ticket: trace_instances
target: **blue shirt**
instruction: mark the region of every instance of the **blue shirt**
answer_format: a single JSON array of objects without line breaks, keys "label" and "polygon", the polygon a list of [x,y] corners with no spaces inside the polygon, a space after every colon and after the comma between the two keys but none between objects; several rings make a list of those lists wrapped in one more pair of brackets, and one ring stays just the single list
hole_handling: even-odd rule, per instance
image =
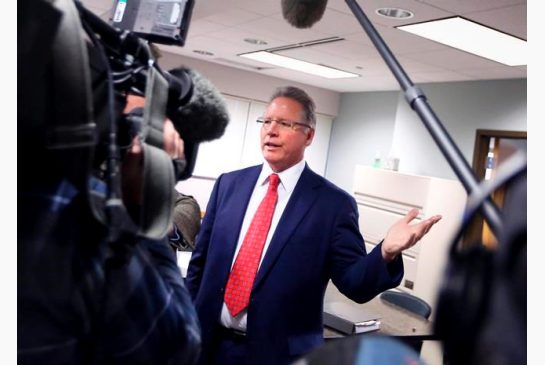
[{"label": "blue shirt", "polygon": [[[106,242],[107,228],[98,222],[91,213],[86,196],[68,181],[39,184],[35,191],[18,192],[18,314],[18,362],[29,364],[102,364],[106,363],[125,364],[194,364],[200,352],[200,330],[197,316],[174,256],[167,240],[155,241],[138,238],[130,234],[124,234],[115,242]],[[92,185],[95,194],[105,187],[95,181]]]}]

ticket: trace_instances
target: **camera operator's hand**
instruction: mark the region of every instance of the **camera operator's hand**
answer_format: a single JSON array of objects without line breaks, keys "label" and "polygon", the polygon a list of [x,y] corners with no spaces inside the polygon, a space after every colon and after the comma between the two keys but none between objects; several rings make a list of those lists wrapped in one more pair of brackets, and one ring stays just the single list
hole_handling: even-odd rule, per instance
[{"label": "camera operator's hand", "polygon": [[167,154],[173,159],[185,159],[184,150],[184,141],[176,130],[172,121],[167,118],[163,127],[163,137],[164,149]]}]

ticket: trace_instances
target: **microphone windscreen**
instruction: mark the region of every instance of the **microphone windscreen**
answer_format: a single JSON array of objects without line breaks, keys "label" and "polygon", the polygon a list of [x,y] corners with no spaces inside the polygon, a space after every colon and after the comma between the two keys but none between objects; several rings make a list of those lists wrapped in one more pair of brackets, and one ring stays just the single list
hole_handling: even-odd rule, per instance
[{"label": "microphone windscreen", "polygon": [[322,18],[326,8],[327,0],[282,0],[281,3],[283,16],[288,23],[297,28],[309,28]]},{"label": "microphone windscreen", "polygon": [[176,129],[184,141],[199,143],[216,139],[223,135],[229,122],[229,116],[226,103],[221,94],[211,82],[199,73],[193,70],[182,67],[168,71],[172,76],[178,77],[184,74],[189,75],[193,84],[193,89],[192,94],[188,102],[179,106],[172,112],[168,113],[169,118],[171,119]]}]

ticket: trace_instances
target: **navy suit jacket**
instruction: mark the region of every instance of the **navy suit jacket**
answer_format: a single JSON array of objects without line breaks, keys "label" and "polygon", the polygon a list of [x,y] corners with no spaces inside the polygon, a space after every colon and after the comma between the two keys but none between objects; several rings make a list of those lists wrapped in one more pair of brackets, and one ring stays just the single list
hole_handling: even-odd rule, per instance
[{"label": "navy suit jacket", "polygon": [[[256,277],[247,314],[248,364],[288,364],[323,343],[323,301],[327,284],[330,278],[341,292],[356,302],[362,303],[370,300],[382,291],[399,285],[403,274],[403,265],[400,257],[388,265],[382,260],[380,244],[367,255],[358,224],[358,212],[354,198],[305,166],[276,229]],[[202,330],[203,351],[201,360],[204,364],[213,351],[210,347],[217,331],[223,300],[224,292],[248,202],[261,170],[261,165],[223,174],[216,180],[188,270],[186,282],[196,306]]]}]

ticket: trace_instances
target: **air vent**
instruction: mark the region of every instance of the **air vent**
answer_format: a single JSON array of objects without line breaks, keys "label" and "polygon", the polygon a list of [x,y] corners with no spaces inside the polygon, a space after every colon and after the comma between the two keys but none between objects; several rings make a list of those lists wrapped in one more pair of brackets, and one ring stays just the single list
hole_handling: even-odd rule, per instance
[{"label": "air vent", "polygon": [[304,42],[293,44],[267,49],[265,51],[273,53],[276,52],[294,49],[308,47],[325,44],[336,42],[344,40],[345,39],[340,37],[334,36],[336,37],[331,37]]}]

